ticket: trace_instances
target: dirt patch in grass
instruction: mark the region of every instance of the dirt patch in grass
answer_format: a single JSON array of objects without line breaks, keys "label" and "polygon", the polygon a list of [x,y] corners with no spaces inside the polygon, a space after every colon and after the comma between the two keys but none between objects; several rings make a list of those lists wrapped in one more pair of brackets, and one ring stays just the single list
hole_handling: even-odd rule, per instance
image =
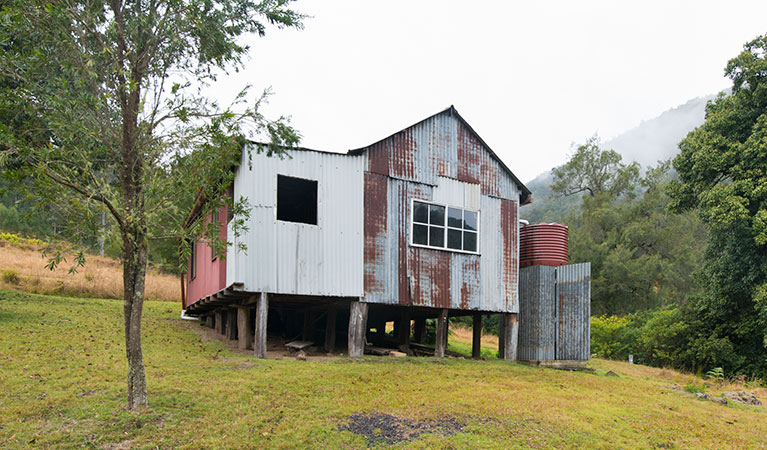
[{"label": "dirt patch in grass", "polygon": [[348,423],[338,428],[343,431],[347,431],[364,436],[368,441],[368,445],[373,445],[379,443],[393,444],[413,440],[426,433],[439,434],[445,436],[449,436],[463,431],[464,425],[454,418],[449,417],[425,421],[421,421],[380,413],[372,413],[370,414],[354,414],[348,417]]}]

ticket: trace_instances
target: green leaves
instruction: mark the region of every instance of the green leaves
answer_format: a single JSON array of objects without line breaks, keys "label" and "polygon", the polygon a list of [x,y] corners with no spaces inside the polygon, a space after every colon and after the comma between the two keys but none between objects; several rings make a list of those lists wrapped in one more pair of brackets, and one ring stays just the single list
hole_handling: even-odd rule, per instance
[{"label": "green leaves", "polygon": [[603,193],[615,198],[628,193],[633,189],[637,180],[639,171],[639,166],[636,162],[628,165],[623,164],[621,155],[613,150],[601,150],[599,137],[595,135],[584,144],[578,147],[576,151],[565,165],[553,170],[554,181],[551,187],[553,191],[561,195],[566,196],[582,193],[587,193],[593,197]]}]

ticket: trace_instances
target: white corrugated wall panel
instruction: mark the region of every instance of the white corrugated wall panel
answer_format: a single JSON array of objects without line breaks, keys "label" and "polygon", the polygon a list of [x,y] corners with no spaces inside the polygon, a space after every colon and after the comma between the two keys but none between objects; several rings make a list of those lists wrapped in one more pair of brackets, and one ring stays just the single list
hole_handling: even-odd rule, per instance
[{"label": "white corrugated wall panel", "polygon": [[[357,157],[308,151],[290,151],[290,158],[267,157],[263,154],[252,153],[252,164],[248,163],[246,151],[235,181],[235,196],[245,196],[252,207],[248,225],[250,229],[240,240],[247,245],[247,253],[237,252],[235,247],[229,249],[232,268],[227,262],[227,283],[238,281],[245,283],[245,290],[301,295],[358,296],[363,295],[363,157]],[[276,221],[277,174],[315,180],[318,182],[318,225],[313,225]]]},{"label": "white corrugated wall panel", "polygon": [[460,181],[450,178],[440,176],[437,179],[437,185],[434,189],[434,197],[433,201],[449,205],[468,209],[476,211],[480,209],[480,198],[481,188],[479,184],[469,183]]}]

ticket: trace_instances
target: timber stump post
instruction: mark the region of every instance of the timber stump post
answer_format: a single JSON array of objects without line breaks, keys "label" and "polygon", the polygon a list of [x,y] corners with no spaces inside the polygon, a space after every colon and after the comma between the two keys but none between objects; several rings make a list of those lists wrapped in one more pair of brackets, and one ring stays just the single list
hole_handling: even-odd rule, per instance
[{"label": "timber stump post", "polygon": [[399,320],[398,335],[398,344],[403,345],[409,345],[410,341],[411,327],[411,312],[409,308],[405,308],[402,312]]},{"label": "timber stump post", "polygon": [[225,314],[226,313],[221,310],[217,310],[215,313],[215,321],[214,319],[215,331],[219,334],[224,334],[224,322]]},{"label": "timber stump post", "polygon": [[473,325],[472,332],[473,330],[472,345],[472,358],[479,359],[481,356],[481,348],[482,316],[479,312],[473,316]]},{"label": "timber stump post", "polygon": [[228,340],[237,340],[237,324],[238,318],[236,309],[228,309],[227,313],[226,336]]},{"label": "timber stump post", "polygon": [[499,317],[498,341],[498,359],[504,359],[505,351],[505,325],[504,314],[500,314]]},{"label": "timber stump post", "polygon": [[365,336],[367,327],[368,304],[360,301],[353,301],[350,306],[350,313],[348,339],[348,351],[349,357],[354,358],[362,357],[364,353]]},{"label": "timber stump post", "polygon": [[374,339],[375,345],[382,345],[386,340],[386,330],[385,332],[386,325],[385,321],[378,320],[373,327],[376,329],[376,334],[374,335]]},{"label": "timber stump post", "polygon": [[262,292],[258,297],[256,305],[256,314],[254,330],[254,340],[253,344],[254,354],[255,358],[265,358],[267,350],[267,325],[268,303],[268,296],[266,293]]},{"label": "timber stump post", "polygon": [[250,319],[250,307],[246,306],[237,306],[237,319],[238,341],[238,349],[253,349],[253,331]]},{"label": "timber stump post", "polygon": [[518,329],[517,313],[507,313],[503,315],[502,320],[504,324],[504,331],[503,336],[504,346],[503,359],[509,361],[517,361]]},{"label": "timber stump post", "polygon": [[315,329],[314,326],[314,311],[307,309],[304,313],[304,319],[302,331],[302,340],[307,341],[313,342],[314,340]]},{"label": "timber stump post", "polygon": [[437,320],[437,324],[435,340],[435,349],[434,356],[442,358],[445,354],[447,344],[448,324],[448,309],[441,309]]},{"label": "timber stump post", "polygon": [[337,312],[335,307],[331,307],[327,312],[327,316],[325,334],[325,339],[324,348],[326,352],[330,353],[334,351],[336,338],[336,320]]},{"label": "timber stump post", "polygon": [[418,318],[414,320],[414,338],[413,336],[414,342],[418,343],[423,344],[424,340],[426,320],[425,318]]}]

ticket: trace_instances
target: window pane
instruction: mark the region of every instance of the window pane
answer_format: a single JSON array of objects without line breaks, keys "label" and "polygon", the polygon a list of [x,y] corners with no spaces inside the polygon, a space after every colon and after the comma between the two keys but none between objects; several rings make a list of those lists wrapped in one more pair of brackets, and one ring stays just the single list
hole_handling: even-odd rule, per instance
[{"label": "window pane", "polygon": [[414,202],[413,221],[421,223],[428,223],[428,205],[424,203],[418,202]]},{"label": "window pane", "polygon": [[472,232],[464,231],[464,242],[463,249],[466,251],[476,252],[477,248],[477,233]]},{"label": "window pane", "polygon": [[462,231],[452,229],[448,229],[448,239],[447,246],[448,248],[462,250],[462,241],[461,239],[462,235]]},{"label": "window pane", "polygon": [[429,205],[430,213],[430,224],[440,226],[444,226],[445,220],[445,208],[441,206],[433,205]]},{"label": "window pane", "polygon": [[477,213],[470,211],[464,211],[464,229],[475,231],[477,231]]},{"label": "window pane", "polygon": [[448,208],[448,226],[458,228],[462,228],[462,210],[455,208]]},{"label": "window pane", "polygon": [[428,227],[424,225],[413,224],[413,243],[421,245],[428,245]]},{"label": "window pane", "polygon": [[438,247],[444,247],[444,233],[445,227],[435,227],[431,226],[433,227],[429,227],[429,246]]}]

